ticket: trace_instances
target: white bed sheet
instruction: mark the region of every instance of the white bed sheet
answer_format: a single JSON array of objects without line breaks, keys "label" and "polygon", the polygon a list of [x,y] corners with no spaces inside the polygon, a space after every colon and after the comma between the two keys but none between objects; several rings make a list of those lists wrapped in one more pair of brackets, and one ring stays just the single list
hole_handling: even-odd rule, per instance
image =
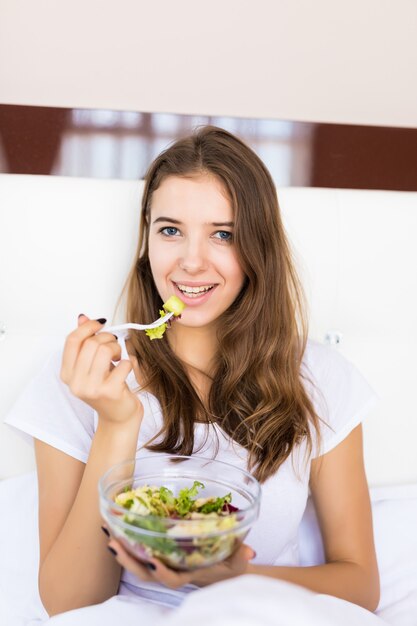
[{"label": "white bed sheet", "polygon": [[[174,626],[198,620],[200,626],[222,624],[245,626],[292,624],[308,625],[343,624],[388,624],[392,626],[417,626],[417,485],[405,485],[398,487],[376,488],[371,491],[376,546],[381,578],[381,600],[375,616],[353,605],[328,596],[315,594],[294,585],[257,576],[246,576],[212,586],[188,596],[181,607],[172,611],[152,605],[144,607],[144,612],[154,625]],[[1,545],[0,594],[0,624],[10,626],[38,626],[48,617],[40,601],[37,588],[38,544],[37,513],[37,488],[36,473],[32,472],[19,477],[8,479],[0,483],[0,541]],[[112,615],[109,623],[114,624],[115,614],[127,626],[128,616],[139,609],[137,599],[116,596],[90,614],[73,612],[48,620],[48,626],[94,626],[95,623],[106,626],[106,615]],[[302,564],[309,565],[323,562],[322,544],[313,508],[309,502],[300,530],[300,547]]]}]

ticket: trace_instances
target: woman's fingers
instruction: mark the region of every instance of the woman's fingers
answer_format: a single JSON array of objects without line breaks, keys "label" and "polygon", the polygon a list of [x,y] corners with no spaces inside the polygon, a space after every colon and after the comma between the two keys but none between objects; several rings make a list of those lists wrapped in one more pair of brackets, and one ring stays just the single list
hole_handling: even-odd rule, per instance
[{"label": "woman's fingers", "polygon": [[112,539],[108,545],[116,551],[115,557],[119,564],[142,580],[146,581],[159,582],[170,588],[175,589],[189,583],[191,577],[188,572],[177,572],[168,568],[158,560],[153,559],[146,564],[142,564],[136,559],[128,554],[117,540]]},{"label": "woman's fingers", "polygon": [[[61,379],[67,384],[73,395],[81,399],[95,409],[99,415],[100,420],[111,422],[124,422],[143,418],[143,406],[139,398],[131,392],[125,380],[133,367],[129,359],[121,361],[121,348],[115,335],[102,331],[102,325],[99,320],[90,320],[82,314],[78,321],[78,328],[69,335],[65,345],[61,371]],[[115,366],[116,361],[120,362]]]},{"label": "woman's fingers", "polygon": [[166,566],[159,560],[153,559],[151,562],[155,568],[153,571],[153,579],[163,584],[168,587],[173,589],[177,589],[191,582],[191,574],[188,572],[179,572],[171,569]]},{"label": "woman's fingers", "polygon": [[248,562],[256,556],[256,555],[252,548],[246,544],[242,544],[225,562],[231,569],[237,572],[246,568]]},{"label": "woman's fingers", "polygon": [[90,337],[94,336],[104,325],[96,320],[91,320],[87,319],[83,321],[81,317],[78,328],[69,334],[65,342],[63,356],[61,371],[61,377],[63,381],[68,384],[69,382],[84,341]]},{"label": "woman's fingers", "polygon": [[81,348],[68,384],[72,392],[77,396],[94,397],[98,388],[109,373],[111,369],[111,363],[113,359],[120,358],[120,348],[115,339],[112,335],[103,333],[85,340]]},{"label": "woman's fingers", "polygon": [[108,383],[117,387],[124,383],[128,375],[133,368],[132,362],[128,359],[122,359],[112,371],[108,379]]},{"label": "woman's fingers", "polygon": [[121,349],[114,335],[107,333],[100,333],[86,340],[80,352],[77,362],[77,369],[83,376],[102,380],[112,369],[111,364],[113,360],[118,361],[121,357]]},{"label": "woman's fingers", "polygon": [[141,563],[136,559],[130,556],[124,549],[119,542],[113,539],[108,543],[108,547],[116,552],[115,558],[120,565],[143,581],[151,582],[155,582],[155,579],[152,575],[152,570],[144,564]]},{"label": "woman's fingers", "polygon": [[[126,379],[132,367],[130,361],[121,361],[115,366],[111,361],[119,361],[120,357],[120,348],[116,351],[110,351],[114,348],[106,344],[97,351],[95,359],[88,378],[88,387],[95,396],[94,390],[101,391],[101,394],[109,398],[119,398],[126,384]],[[104,349],[109,350],[107,356],[103,353]]]},{"label": "woman's fingers", "polygon": [[175,589],[187,584],[192,583],[203,586],[243,574],[246,570],[248,561],[255,557],[254,551],[248,546],[244,544],[239,547],[234,554],[223,562],[213,566],[192,572],[177,572],[167,567],[160,561],[156,559],[152,559],[146,564],[140,562],[129,554],[127,552],[118,541],[112,538],[108,544],[116,553],[115,557],[120,565],[142,580],[148,581],[159,582],[170,588]]},{"label": "woman's fingers", "polygon": [[242,543],[232,555],[222,562],[212,566],[196,570],[192,574],[191,582],[199,586],[203,587],[210,584],[244,574],[247,570],[248,561],[255,557],[255,552],[248,546]]}]

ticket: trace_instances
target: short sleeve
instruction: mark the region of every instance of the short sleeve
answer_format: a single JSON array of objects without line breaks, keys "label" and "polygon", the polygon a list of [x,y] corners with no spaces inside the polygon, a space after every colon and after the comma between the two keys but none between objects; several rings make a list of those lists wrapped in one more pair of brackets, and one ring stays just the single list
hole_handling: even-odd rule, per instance
[{"label": "short sleeve", "polygon": [[348,436],[353,429],[360,424],[375,405],[378,399],[377,395],[357,368],[349,361],[333,348],[309,341],[306,350],[303,366],[303,373],[304,381],[318,415],[321,419],[320,426],[321,441],[319,448],[316,443],[312,458],[326,453],[335,447]]},{"label": "short sleeve", "polygon": [[34,438],[42,441],[85,463],[87,462],[94,432],[94,410],[81,400],[72,395],[67,386],[61,381],[59,376],[62,357],[62,351],[53,354],[24,390],[5,418],[4,423],[14,428],[28,443],[33,443]]}]

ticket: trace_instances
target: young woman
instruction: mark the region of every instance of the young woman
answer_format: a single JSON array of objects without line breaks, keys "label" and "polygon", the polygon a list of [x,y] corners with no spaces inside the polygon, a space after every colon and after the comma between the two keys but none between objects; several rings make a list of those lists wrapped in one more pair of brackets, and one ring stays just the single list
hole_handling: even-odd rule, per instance
[{"label": "young woman", "polygon": [[[255,153],[237,138],[220,128],[206,127],[172,145],[157,158],[146,174],[138,248],[126,287],[126,321],[141,323],[155,319],[163,302],[176,294],[187,307],[161,340],[151,340],[142,332],[132,332],[126,344],[105,330],[105,320],[93,320],[80,314],[77,328],[68,336],[62,356],[52,360],[29,390],[31,417],[18,404],[8,422],[34,436],[39,486],[40,559],[39,584],[41,598],[49,616],[101,603],[118,593],[137,598],[136,617],[147,601],[173,607],[189,591],[247,573],[294,583],[318,593],[337,597],[373,611],[379,602],[379,584],[372,529],[371,510],[363,461],[361,422],[373,400],[373,393],[356,369],[333,350],[306,340],[301,293],[280,216],[275,186],[268,171]],[[142,455],[168,453],[208,455],[249,469],[263,485],[260,518],[248,536],[246,544],[222,564],[194,572],[177,573],[155,560],[147,567],[128,556],[119,543],[103,534],[97,499],[97,480],[114,464],[135,456],[139,448]],[[326,564],[311,567],[299,567],[297,534],[310,488],[314,501],[324,542]]]}]

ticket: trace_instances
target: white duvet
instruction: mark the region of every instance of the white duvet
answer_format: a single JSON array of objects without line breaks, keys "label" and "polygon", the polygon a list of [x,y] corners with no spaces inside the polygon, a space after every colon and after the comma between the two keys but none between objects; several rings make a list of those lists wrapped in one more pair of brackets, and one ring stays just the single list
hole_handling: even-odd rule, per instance
[{"label": "white duvet", "polygon": [[[116,623],[129,626],[145,623],[155,626],[182,626],[193,623],[199,626],[254,626],[258,625],[273,626],[375,626],[387,624],[394,626],[417,626],[417,485],[371,489],[375,537],[381,580],[381,602],[375,615],[357,606],[327,595],[315,594],[295,585],[258,576],[245,576],[208,587],[188,595],[180,608],[168,609],[136,597],[116,596],[101,605],[69,612],[49,619],[40,602],[37,590],[37,569],[38,547],[37,524],[37,490],[35,472],[23,476],[6,480],[0,483],[0,622],[2,626],[104,626],[112,626]],[[308,565],[322,562],[322,545],[311,503],[306,511],[300,531],[300,547],[303,565]]]}]

